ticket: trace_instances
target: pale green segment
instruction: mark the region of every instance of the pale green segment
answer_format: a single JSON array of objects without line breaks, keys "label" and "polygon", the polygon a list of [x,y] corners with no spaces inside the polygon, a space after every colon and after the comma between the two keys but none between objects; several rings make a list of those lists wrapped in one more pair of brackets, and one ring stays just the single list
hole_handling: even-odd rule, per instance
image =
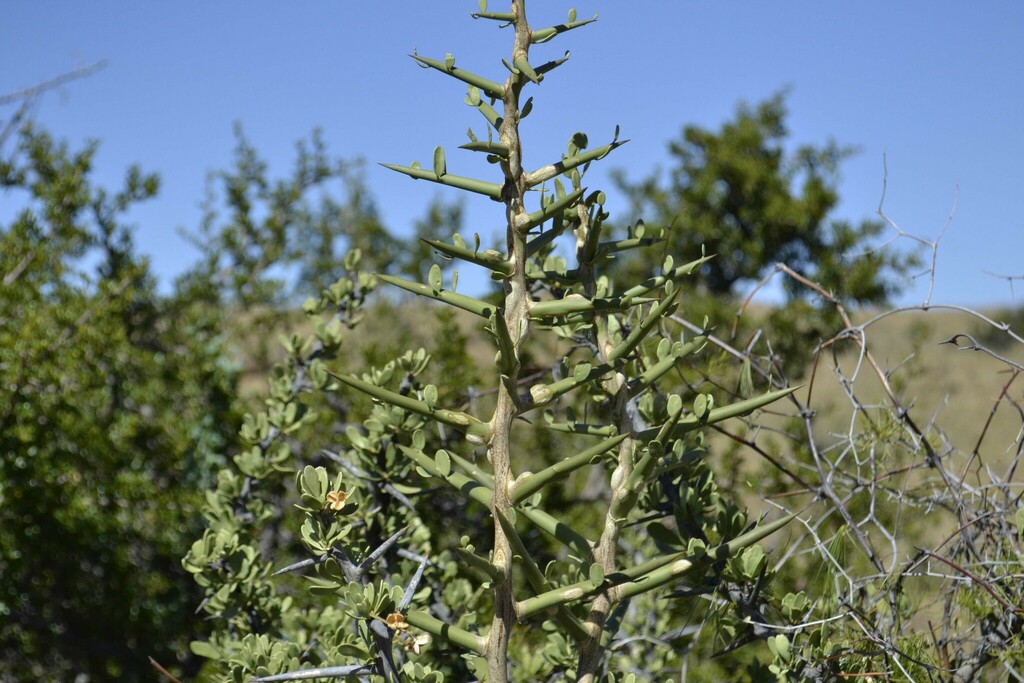
[{"label": "pale green segment", "polygon": [[420,179],[484,195],[495,200],[501,200],[501,185],[447,173],[439,176],[433,170],[390,164],[380,164],[384,167],[409,176],[415,179]]},{"label": "pale green segment", "polygon": [[[713,408],[708,414],[706,420],[700,420],[693,414],[684,417],[673,431],[673,437],[678,437],[699,428],[705,424],[713,424],[731,418],[745,415],[755,410],[787,396],[798,390],[801,386],[797,386],[770,392],[763,395],[718,408]],[[639,433],[638,438],[647,439],[653,437],[658,429],[650,429]]]},{"label": "pale green segment", "polygon": [[627,438],[629,434],[619,434],[603,441],[592,447],[552,465],[539,472],[529,475],[514,485],[512,493],[512,502],[517,503],[528,498],[549,483],[560,480],[572,472],[585,466],[599,462],[601,456],[619,444]]},{"label": "pale green segment", "polygon": [[476,635],[440,620],[424,611],[411,611],[405,615],[406,621],[412,626],[444,639],[482,656],[484,653],[486,641],[482,636]]},{"label": "pale green segment", "polygon": [[430,67],[464,82],[477,87],[486,92],[488,96],[499,99],[503,96],[504,87],[500,84],[462,69],[453,66],[449,67],[444,63],[429,58],[413,54],[413,59],[425,66]]},{"label": "pale green segment", "polygon": [[490,429],[487,424],[468,414],[429,406],[424,402],[383,388],[349,375],[329,373],[330,376],[347,385],[383,402],[438,421],[472,435],[485,439],[489,437]]},{"label": "pale green segment", "polygon": [[538,44],[546,42],[558,35],[594,22],[598,19],[596,14],[593,18],[559,25],[542,29],[531,31],[531,43]]},{"label": "pale green segment", "polygon": [[693,273],[695,269],[710,260],[714,256],[705,256],[677,267],[668,272],[660,276],[651,277],[644,282],[625,291],[622,296],[627,297],[645,296],[654,290],[663,286],[666,282],[670,281],[674,282]]},{"label": "pale green segment", "polygon": [[619,600],[625,600],[660,587],[688,573],[694,568],[710,562],[727,559],[742,550],[757,543],[792,521],[796,515],[788,515],[774,522],[760,526],[747,533],[714,548],[702,555],[689,557],[683,552],[665,556],[614,574],[597,585],[588,580],[557,588],[523,601],[520,610],[520,617],[527,617],[552,606],[568,604],[607,589],[617,587],[616,596]]},{"label": "pale green segment", "polygon": [[625,144],[628,140],[612,142],[584,153],[565,158],[553,164],[538,169],[527,176],[527,187],[533,187],[554,177],[586,163],[603,158],[616,148]]},{"label": "pale green segment", "polygon": [[528,214],[524,223],[517,225],[517,229],[522,232],[526,232],[540,225],[576,202],[585,192],[585,188],[579,188],[535,212]]},{"label": "pale green segment", "polygon": [[473,151],[483,152],[496,155],[503,158],[507,158],[509,153],[509,146],[501,143],[480,141],[476,141],[460,145],[460,149],[465,149]]},{"label": "pale green segment", "polygon": [[445,290],[436,290],[427,285],[390,275],[376,274],[377,279],[415,294],[440,301],[475,314],[488,320],[496,309],[494,305],[468,296]]},{"label": "pale green segment", "polygon": [[641,323],[633,329],[628,337],[620,344],[611,350],[608,355],[608,360],[613,362],[626,356],[636,348],[647,334],[654,328],[661,319],[670,309],[682,290],[678,287],[671,295],[664,298],[645,318]]},{"label": "pale green segment", "polygon": [[421,240],[436,250],[448,256],[455,258],[487,268],[503,276],[508,276],[511,272],[511,267],[507,260],[499,254],[486,253],[436,240],[422,237]]}]

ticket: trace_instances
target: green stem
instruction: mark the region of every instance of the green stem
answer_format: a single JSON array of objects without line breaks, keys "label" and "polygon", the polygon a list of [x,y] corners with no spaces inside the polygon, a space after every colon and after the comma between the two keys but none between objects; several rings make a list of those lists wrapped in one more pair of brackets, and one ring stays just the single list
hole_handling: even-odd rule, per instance
[{"label": "green stem", "polygon": [[513,487],[512,498],[515,503],[523,501],[548,484],[562,479],[572,472],[582,467],[599,462],[602,456],[627,438],[629,434],[619,434],[603,441],[592,447],[552,465],[539,472],[528,476],[516,482]]},{"label": "green stem", "polygon": [[671,281],[675,282],[691,274],[700,266],[712,259],[714,256],[706,256],[701,258],[679,266],[660,276],[655,276],[650,278],[642,283],[627,290],[621,295],[624,297],[633,297],[644,296],[658,288],[663,287],[666,282]]},{"label": "green stem", "polygon": [[489,508],[492,497],[492,490],[482,482],[473,479],[459,472],[453,471],[446,473],[441,471],[434,460],[420,450],[407,447],[399,446],[400,450],[411,459],[431,476],[444,480],[457,490],[483,505]]},{"label": "green stem", "polygon": [[545,206],[537,211],[525,215],[520,223],[516,225],[517,230],[525,233],[533,228],[538,226],[554,216],[560,213],[579,199],[584,193],[586,188],[580,188],[573,191]]},{"label": "green stem", "polygon": [[489,561],[477,555],[462,548],[455,548],[454,552],[462,563],[492,581],[499,580],[501,577]]},{"label": "green stem", "polygon": [[626,356],[638,346],[646,336],[671,309],[682,290],[678,287],[668,296],[664,297],[662,301],[650,311],[648,315],[642,320],[641,324],[635,327],[624,341],[609,352],[608,357],[609,361],[615,361]]},{"label": "green stem", "polygon": [[464,70],[458,68],[454,66],[448,67],[445,63],[415,54],[411,57],[421,64],[428,67],[433,68],[457,79],[481,89],[489,96],[495,98],[502,98],[503,94],[503,87],[498,83]]},{"label": "green stem", "polygon": [[488,319],[497,308],[492,304],[467,296],[444,290],[435,290],[424,284],[389,275],[375,274],[377,279],[415,294],[437,300]]},{"label": "green stem", "polygon": [[328,375],[347,385],[381,401],[448,425],[462,431],[476,440],[482,442],[489,436],[489,429],[487,425],[476,418],[465,413],[429,406],[421,401],[383,388],[349,375],[338,374],[328,371]]},{"label": "green stem", "polygon": [[758,527],[728,542],[709,550],[704,556],[697,558],[678,557],[659,568],[653,570],[615,588],[615,596],[617,600],[625,600],[650,591],[674,580],[688,572],[695,566],[709,562],[725,560],[733,556],[738,552],[757,543],[782,528],[795,518],[796,514],[790,514],[775,521]]},{"label": "green stem", "polygon": [[546,405],[555,399],[589,382],[602,377],[618,369],[622,364],[611,365],[603,364],[592,367],[586,376],[578,378],[571,376],[546,385],[542,384],[533,385],[530,390],[530,395],[532,402],[529,406],[524,406],[524,412]]},{"label": "green stem", "polygon": [[501,195],[501,186],[499,185],[466,177],[449,174],[439,175],[433,171],[415,167],[390,164],[380,164],[384,167],[409,176],[415,179],[426,180],[447,186],[465,190],[484,195],[492,199],[499,200]]},{"label": "green stem", "polygon": [[616,148],[625,144],[628,140],[613,142],[584,153],[565,158],[558,162],[539,168],[528,175],[527,186],[533,187],[581,165],[603,158]]},{"label": "green stem", "polygon": [[406,621],[414,627],[465,648],[479,655],[483,655],[485,651],[485,642],[484,638],[442,621],[423,611],[411,611],[405,615]]},{"label": "green stem", "polygon": [[462,144],[459,148],[464,149],[492,154],[502,158],[507,158],[509,151],[507,146],[499,143],[480,141],[473,141],[473,142]]},{"label": "green stem", "polygon": [[542,426],[553,431],[590,436],[608,437],[616,435],[618,431],[617,427],[613,425],[600,425],[581,423],[547,423]]},{"label": "green stem", "polygon": [[438,251],[448,256],[485,267],[503,276],[508,276],[511,272],[511,268],[506,259],[500,254],[489,250],[482,252],[436,240],[425,238],[420,239]]},{"label": "green stem", "polygon": [[[548,591],[550,587],[545,576],[527,550],[515,528],[507,519],[500,518],[502,522],[516,556],[522,564],[527,582],[536,594],[544,593]],[[555,619],[573,638],[581,638],[587,635],[581,621],[564,606],[559,606],[555,613]],[[520,612],[520,603],[516,604],[516,611],[520,619],[526,618]]]},{"label": "green stem", "polygon": [[546,42],[560,34],[586,25],[592,23],[597,20],[597,14],[593,18],[559,25],[533,31],[531,35],[531,42],[538,44]]},{"label": "green stem", "polygon": [[574,313],[591,313],[599,311],[623,311],[629,307],[643,303],[643,299],[637,298],[618,297],[601,299],[590,299],[577,295],[571,295],[565,298],[536,302],[532,305],[530,311],[530,317],[537,319],[568,315]]},{"label": "green stem", "polygon": [[[790,388],[769,392],[763,395],[718,408],[713,408],[702,421],[692,414],[681,419],[671,434],[673,438],[678,438],[707,424],[712,424],[735,417],[743,416],[797,391],[802,386],[795,386]],[[644,439],[650,439],[657,433],[657,429],[649,429],[639,433],[638,437]]]},{"label": "green stem", "polygon": [[617,240],[601,243],[598,248],[598,257],[604,257],[622,251],[651,246],[663,242],[663,238],[626,238],[628,239]]}]

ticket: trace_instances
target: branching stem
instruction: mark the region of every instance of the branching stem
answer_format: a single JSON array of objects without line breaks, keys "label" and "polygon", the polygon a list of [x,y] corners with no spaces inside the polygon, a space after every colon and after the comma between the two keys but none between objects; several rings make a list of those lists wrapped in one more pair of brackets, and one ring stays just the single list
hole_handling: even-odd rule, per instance
[{"label": "branching stem", "polygon": [[[508,651],[510,632],[516,621],[513,592],[511,544],[500,522],[501,516],[508,517],[511,505],[510,486],[514,479],[511,452],[511,430],[520,410],[517,388],[520,365],[518,361],[519,350],[527,334],[530,298],[525,276],[526,244],[526,231],[519,228],[529,222],[524,202],[526,187],[526,176],[522,167],[522,150],[518,127],[520,115],[519,97],[527,78],[521,73],[511,73],[505,83],[503,93],[504,114],[499,133],[500,141],[509,150],[507,159],[500,162],[505,178],[501,194],[506,213],[508,257],[511,275],[504,280],[505,320],[517,358],[504,364],[513,371],[503,377],[490,427],[488,455],[494,476],[494,487],[491,502],[495,538],[492,563],[502,580],[494,582],[495,610],[486,646],[489,680],[493,683],[504,683],[508,677]],[[512,7],[515,36],[511,63],[527,60],[531,38],[525,11],[525,0],[514,0]]]}]

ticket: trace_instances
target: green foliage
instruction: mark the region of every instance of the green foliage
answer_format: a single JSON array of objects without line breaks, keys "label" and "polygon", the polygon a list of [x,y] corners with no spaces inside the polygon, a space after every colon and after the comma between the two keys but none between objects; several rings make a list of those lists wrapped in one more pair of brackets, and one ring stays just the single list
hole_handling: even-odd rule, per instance
[{"label": "green foliage", "polygon": [[[720,406],[703,391],[684,398],[661,388],[670,372],[693,359],[706,344],[702,333],[680,342],[663,331],[685,280],[709,260],[703,257],[678,266],[670,256],[657,274],[619,292],[600,271],[616,252],[649,245],[642,235],[610,240],[604,194],[583,189],[588,167],[623,143],[616,140],[590,151],[587,135],[575,132],[562,159],[531,172],[520,166],[520,93],[566,60],[531,65],[528,48],[589,21],[531,31],[519,0],[508,15],[482,12],[476,18],[500,20],[515,28],[512,73],[503,85],[456,67],[453,56],[440,61],[414,55],[416,62],[471,85],[467,103],[482,113],[499,140],[466,148],[487,153],[502,171],[497,182],[454,175],[442,147],[435,147],[432,165],[388,166],[405,175],[499,200],[507,221],[506,253],[470,248],[459,235],[431,235],[426,242],[444,256],[489,270],[503,292],[489,301],[461,294],[439,266],[415,263],[405,269],[415,280],[364,272],[359,249],[345,260],[346,275],[303,307],[314,333],[290,337],[264,409],[245,418],[243,453],[220,476],[204,513],[210,525],[183,562],[207,593],[202,607],[214,624],[214,636],[192,647],[215,662],[212,680],[283,680],[285,672],[338,676],[363,674],[386,681],[573,679],[623,681],[679,670],[678,637],[648,637],[679,631],[686,619],[673,611],[635,610],[635,603],[717,594],[736,610],[723,618],[736,642],[758,636],[748,614],[762,610],[771,571],[758,542],[791,520],[756,521],[721,494],[704,459],[703,427],[752,412],[792,392],[788,388]],[[486,402],[466,385],[477,380],[469,359],[456,353],[443,356],[436,385],[428,382],[432,357],[423,350],[404,349],[354,373],[345,369],[346,333],[360,318],[367,292],[376,281],[475,316],[491,341],[495,358]],[[573,479],[584,474],[597,483],[597,496],[569,507]],[[546,355],[550,348],[558,359],[549,367],[524,373],[524,358]],[[560,235],[575,236],[574,266],[554,251]],[[467,340],[450,317],[440,319],[446,339],[463,348]],[[549,461],[525,454],[530,443],[551,443]],[[791,593],[781,607],[791,616],[807,605]],[[480,93],[503,100],[504,120],[483,102]],[[307,591],[294,583],[294,572],[305,574]]]},{"label": "green foliage", "polygon": [[[718,132],[686,125],[680,140],[670,142],[669,151],[677,165],[671,169],[666,187],[656,175],[631,184],[619,174],[619,186],[630,195],[637,213],[654,224],[672,226],[667,234],[669,254],[691,253],[702,245],[717,256],[702,268],[701,284],[714,295],[735,295],[738,283],[759,279],[778,262],[785,263],[844,299],[865,303],[883,303],[895,290],[895,284],[887,275],[889,271],[902,272],[907,263],[888,252],[866,250],[883,226],[879,221],[865,221],[856,226],[828,219],[839,199],[836,187],[840,163],[853,152],[831,141],[820,149],[806,144],[787,154],[784,144],[788,134],[783,92],[754,107],[741,106],[735,119],[724,124]],[[790,281],[786,290],[793,297],[807,297],[807,290]]]},{"label": "green foliage", "polygon": [[[245,309],[288,300],[288,296],[326,287],[338,278],[341,255],[348,249],[361,248],[376,268],[387,269],[397,257],[398,245],[381,223],[377,210],[359,171],[359,163],[330,159],[319,131],[296,144],[296,160],[291,175],[272,181],[265,163],[237,125],[234,169],[210,175],[202,225],[190,238],[203,251],[203,259],[185,278],[211,284],[214,291]],[[342,203],[327,192],[328,182],[340,180],[346,196]]]},{"label": "green foliage", "polygon": [[[130,168],[123,189],[115,193],[89,184],[96,144],[76,152],[27,125],[0,166],[3,189],[26,206],[9,225],[0,226],[0,383],[0,441],[4,453],[0,481],[0,609],[1,671],[18,679],[61,680],[72,670],[101,679],[148,680],[152,674],[147,655],[188,675],[198,663],[184,644],[207,628],[193,613],[202,593],[178,560],[202,528],[198,510],[210,485],[242,485],[216,474],[229,453],[243,474],[260,474],[281,464],[282,452],[265,457],[251,448],[233,452],[240,423],[238,346],[260,367],[269,367],[269,332],[278,325],[273,307],[292,296],[291,281],[334,281],[340,267],[333,245],[365,245],[386,265],[396,242],[383,229],[356,165],[330,161],[318,135],[299,145],[294,173],[273,181],[265,164],[240,132],[234,170],[213,177],[223,182],[225,220],[217,208],[212,183],[206,218],[196,236],[205,256],[166,297],[158,295],[146,262],[137,256],[123,214],[158,191],[158,177]],[[252,560],[232,537],[208,537],[208,552],[224,552],[251,572]],[[311,191],[340,176],[348,196],[341,204],[322,191],[316,206],[309,198]],[[294,418],[288,413],[269,415],[268,429]],[[330,345],[339,329],[321,327],[318,332]],[[243,308],[250,324],[228,331]],[[336,285],[331,297],[363,297]]]},{"label": "green foliage", "polygon": [[[615,182],[627,193],[638,217],[657,226],[666,226],[664,251],[669,254],[691,254],[702,245],[716,257],[702,267],[698,291],[711,296],[704,303],[688,302],[689,317],[722,316],[722,302],[776,270],[776,264],[783,264],[843,301],[858,304],[882,304],[899,291],[899,277],[918,262],[915,256],[874,248],[885,226],[879,221],[863,221],[856,225],[828,218],[839,202],[837,187],[841,162],[853,153],[831,141],[821,147],[803,145],[789,153],[785,144],[788,135],[784,92],[753,107],[741,105],[735,117],[716,131],[686,125],[680,139],[668,144],[673,163],[665,183],[658,173],[634,183],[619,172]],[[829,302],[822,303],[813,290],[789,276],[782,281],[789,304],[773,312],[768,326],[776,352],[791,361],[786,370],[797,375],[810,349],[842,327]],[[643,268],[641,262],[629,261],[625,271],[632,276]],[[733,320],[724,318],[715,321],[730,324]]]},{"label": "green foliage", "polygon": [[146,262],[136,255],[122,214],[157,192],[158,178],[130,168],[123,189],[112,193],[90,184],[95,145],[76,151],[27,125],[0,166],[0,182],[5,192],[24,200],[24,207],[9,224],[0,226],[0,591],[0,671],[11,680],[67,680],[79,673],[99,679],[142,680],[137,662],[149,654],[170,664],[196,627],[190,616],[198,593],[178,562],[184,540],[197,534],[201,490],[209,485],[240,422],[234,397],[236,372],[226,361],[223,346],[207,315],[179,300],[158,298]]}]

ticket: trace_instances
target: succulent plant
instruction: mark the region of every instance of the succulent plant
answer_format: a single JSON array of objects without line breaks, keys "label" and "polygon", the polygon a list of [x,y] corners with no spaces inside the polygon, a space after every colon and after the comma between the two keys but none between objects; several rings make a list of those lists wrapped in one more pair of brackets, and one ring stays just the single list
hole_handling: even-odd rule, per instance
[{"label": "succulent plant", "polygon": [[[589,167],[625,143],[616,130],[610,141],[592,149],[585,133],[573,133],[566,151],[539,168],[525,169],[519,124],[533,106],[521,98],[567,60],[535,61],[530,48],[592,23],[570,11],[566,23],[537,30],[528,25],[524,0],[513,0],[509,12],[491,12],[483,1],[474,18],[499,22],[513,34],[503,83],[474,74],[446,58],[412,57],[418,64],[467,85],[466,102],[483,116],[489,131],[485,142],[472,134],[464,149],[485,154],[497,172],[487,180],[450,173],[444,148],[436,147],[432,165],[387,165],[400,174],[494,199],[505,226],[505,251],[489,250],[456,235],[427,240],[446,259],[483,269],[501,286],[500,297],[484,299],[456,292],[457,270],[447,286],[441,266],[431,266],[426,283],[360,272],[358,252],[346,258],[347,276],[304,306],[315,333],[287,340],[288,359],[273,380],[266,412],[249,418],[241,435],[246,447],[207,498],[209,528],[183,562],[208,591],[204,608],[219,625],[211,640],[193,643],[193,650],[216,661],[223,680],[276,681],[334,677],[393,681],[486,680],[635,680],[661,661],[638,662],[618,636],[673,627],[672,615],[656,613],[647,598],[687,586],[699,592],[727,582],[758,584],[766,574],[766,554],[757,544],[793,518],[755,521],[719,495],[704,458],[703,427],[756,410],[794,391],[787,388],[718,407],[709,393],[673,394],[669,374],[698,357],[707,337],[670,338],[667,319],[679,303],[679,280],[696,276],[710,256],[696,253],[682,263],[667,255],[651,278],[618,292],[601,272],[619,252],[660,244],[662,231],[637,223],[624,237],[607,234],[606,195],[583,184]],[[358,322],[367,294],[381,283],[475,316],[495,347],[492,404],[445,405],[438,387],[421,380],[431,360],[425,350],[410,351],[383,366],[347,373],[339,362],[347,326]],[[289,565],[274,553],[290,546],[264,533],[269,521],[284,514],[309,556]],[[533,472],[524,434],[540,431],[563,443],[560,457]],[[524,356],[539,343],[562,356],[542,373],[524,373]],[[309,454],[298,435],[326,422],[335,427],[322,452]],[[586,478],[598,482],[599,495],[568,505],[572,483]],[[460,501],[464,514],[437,520],[431,506],[443,496]],[[293,583],[297,572],[308,574],[308,593]],[[284,483],[298,469],[293,493]],[[322,395],[335,397],[315,410]]]}]

